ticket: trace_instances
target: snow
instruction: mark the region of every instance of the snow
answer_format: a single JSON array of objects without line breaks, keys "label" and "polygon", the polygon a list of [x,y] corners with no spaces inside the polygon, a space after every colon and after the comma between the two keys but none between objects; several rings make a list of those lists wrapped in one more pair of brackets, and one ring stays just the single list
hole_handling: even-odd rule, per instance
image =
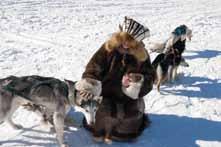
[{"label": "snow", "polygon": [[[221,147],[221,141],[221,60],[221,0],[187,0],[183,1],[177,0],[141,0],[137,1],[133,0],[120,0],[116,1],[112,0],[39,0],[0,0],[0,79],[9,75],[15,75],[19,76],[35,74],[45,76],[51,76],[63,79],[79,80],[87,62],[92,55],[109,36],[118,29],[118,24],[123,21],[124,16],[130,16],[147,26],[151,32],[151,36],[149,40],[145,40],[146,45],[152,41],[164,41],[172,30],[178,25],[185,24],[193,29],[193,37],[191,42],[187,42],[187,49],[184,55],[191,67],[185,68],[183,67],[179,68],[179,77],[175,82],[166,84],[161,87],[162,93],[158,93],[155,87],[145,98],[146,110],[152,122],[151,127],[147,128],[136,142],[128,143],[120,143],[116,142],[107,146],[120,147],[195,147]],[[45,127],[39,125],[40,118],[33,113],[20,108],[14,115],[13,120],[23,125],[26,128],[22,130],[14,130],[5,123],[0,125],[0,144],[4,147],[20,146],[37,147],[44,146],[46,147],[57,146],[54,133],[50,133]],[[101,143],[95,143],[88,132],[82,128],[69,127],[71,128],[65,132],[65,139],[72,147],[104,147],[108,145]],[[80,124],[82,115],[78,113],[73,113],[73,116]],[[156,55],[154,52],[151,57],[152,61]]]}]

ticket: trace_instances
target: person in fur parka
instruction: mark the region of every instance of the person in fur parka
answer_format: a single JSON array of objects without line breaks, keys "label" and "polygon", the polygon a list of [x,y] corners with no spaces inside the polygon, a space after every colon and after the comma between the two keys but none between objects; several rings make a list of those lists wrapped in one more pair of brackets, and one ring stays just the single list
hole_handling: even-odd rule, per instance
[{"label": "person in fur parka", "polygon": [[[108,41],[105,42],[92,57],[88,63],[80,81],[76,83],[76,88],[86,95],[90,94],[103,96],[103,100],[97,111],[95,119],[95,124],[91,126],[84,125],[90,129],[95,137],[103,137],[104,141],[108,143],[113,139],[118,140],[128,140],[136,138],[140,134],[141,134],[146,125],[149,123],[147,117],[144,113],[145,107],[143,97],[152,90],[153,83],[155,76],[155,72],[150,62],[150,59],[147,51],[142,41],[145,38],[149,36],[149,30],[134,20],[126,17],[123,27],[120,27],[121,31],[113,34]],[[87,89],[94,89],[94,91],[90,90]],[[134,27],[131,27],[132,23]]]}]

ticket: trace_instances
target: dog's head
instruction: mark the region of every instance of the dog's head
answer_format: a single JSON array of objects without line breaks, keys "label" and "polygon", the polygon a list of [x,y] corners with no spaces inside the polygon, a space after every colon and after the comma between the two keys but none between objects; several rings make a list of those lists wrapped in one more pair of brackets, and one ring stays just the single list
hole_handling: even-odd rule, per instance
[{"label": "dog's head", "polygon": [[95,115],[100,104],[103,98],[104,97],[92,95],[92,97],[90,99],[86,98],[81,94],[79,93],[81,92],[76,89],[76,83],[68,80],[65,80],[66,84],[67,83],[69,90],[69,98],[70,104],[76,108],[76,110],[82,112],[84,115],[88,124],[90,125],[94,123],[95,121]]},{"label": "dog's head", "polygon": [[95,123],[95,116],[99,106],[103,98],[100,96],[94,96],[93,98],[86,101],[83,100],[80,105],[77,105],[79,106],[75,109],[83,113],[86,119],[88,125],[91,125]]},{"label": "dog's head", "polygon": [[181,38],[181,40],[183,40],[187,39],[191,41],[192,35],[192,30],[185,25],[181,25],[176,28],[175,29],[172,33],[176,36],[180,36]]}]

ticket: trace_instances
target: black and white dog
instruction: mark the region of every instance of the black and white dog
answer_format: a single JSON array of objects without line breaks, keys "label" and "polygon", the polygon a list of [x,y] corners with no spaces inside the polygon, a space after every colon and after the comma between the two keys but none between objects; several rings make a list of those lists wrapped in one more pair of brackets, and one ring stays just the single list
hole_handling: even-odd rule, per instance
[{"label": "black and white dog", "polygon": [[[19,106],[23,106],[27,107],[29,105],[39,107],[39,111],[43,110],[40,108],[44,108],[44,112],[42,112],[44,116],[48,117],[48,118],[52,116],[53,123],[57,135],[57,139],[60,146],[69,146],[63,142],[64,125],[64,121],[66,114],[70,109],[70,107],[79,107],[81,112],[84,114],[88,124],[94,123],[95,119],[95,114],[98,107],[101,102],[102,97],[91,95],[93,97],[89,99],[84,97],[83,97],[77,89],[82,85],[78,85],[74,82],[67,80],[63,81],[50,77],[44,77],[32,75],[32,76],[17,77],[13,76],[8,77],[0,80],[0,122],[6,121],[14,128],[19,129],[23,126],[18,125],[13,122],[11,118],[13,114]],[[88,91],[91,89],[93,95],[93,86],[99,85],[98,81],[91,79],[85,79],[87,84],[86,86]]]},{"label": "black and white dog", "polygon": [[192,36],[192,31],[186,26],[184,25],[182,25],[178,27],[172,32],[172,35],[165,43],[160,45],[157,47],[155,47],[155,51],[160,52],[164,52],[157,55],[157,56],[152,63],[152,64],[156,71],[157,77],[156,81],[154,82],[158,85],[157,86],[158,91],[160,91],[160,84],[167,80],[169,81],[172,80],[174,81],[177,75],[177,70],[178,66],[182,65],[183,66],[189,66],[188,63],[187,64],[182,56],[182,55],[185,49],[186,38],[188,38],[190,41]]},{"label": "black and white dog", "polygon": [[181,62],[181,57],[176,50],[175,52],[167,53],[168,54],[163,53],[159,54],[152,63],[152,65],[155,69],[156,71],[156,75],[157,77],[155,82],[157,86],[157,89],[160,93],[160,85],[166,81],[174,80],[177,74],[177,69],[179,65]]}]

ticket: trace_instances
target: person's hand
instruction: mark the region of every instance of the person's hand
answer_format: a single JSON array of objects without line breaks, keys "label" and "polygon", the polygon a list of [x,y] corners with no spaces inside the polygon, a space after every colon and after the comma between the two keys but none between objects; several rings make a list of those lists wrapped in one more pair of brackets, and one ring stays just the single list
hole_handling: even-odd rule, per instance
[{"label": "person's hand", "polygon": [[127,74],[123,76],[122,81],[122,85],[125,87],[129,87],[130,83],[130,79],[129,74]]},{"label": "person's hand", "polygon": [[142,74],[136,73],[128,73],[130,74],[125,74],[122,79],[122,90],[124,94],[133,99],[138,99],[139,97],[140,90],[142,86],[144,80],[144,76]]},{"label": "person's hand", "polygon": [[143,75],[138,73],[128,73],[130,74],[125,74],[122,79],[122,85],[126,87],[129,87],[130,85],[130,83],[137,83],[142,82],[143,78]]},{"label": "person's hand", "polygon": [[81,97],[82,98],[85,100],[88,100],[93,98],[94,96],[91,92],[83,90],[82,90],[78,92],[80,93],[79,94]]},{"label": "person's hand", "polygon": [[93,96],[99,96],[101,94],[102,88],[101,81],[94,79],[88,78],[84,78],[76,82],[75,86],[76,90],[78,90],[81,97],[84,98],[91,98]]}]

